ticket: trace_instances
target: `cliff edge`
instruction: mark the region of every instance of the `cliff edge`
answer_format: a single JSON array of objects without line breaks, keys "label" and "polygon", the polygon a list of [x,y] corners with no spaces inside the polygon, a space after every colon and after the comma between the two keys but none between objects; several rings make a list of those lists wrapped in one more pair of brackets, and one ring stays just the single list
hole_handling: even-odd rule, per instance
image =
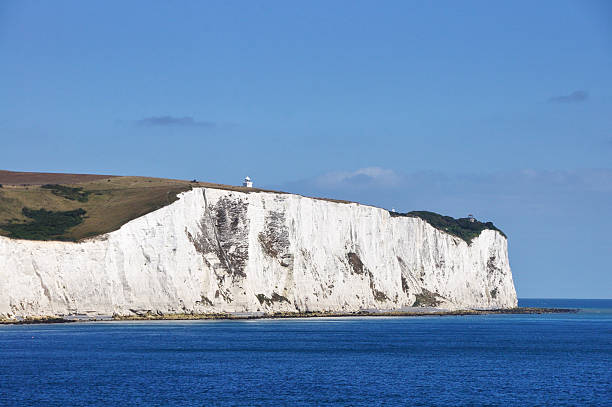
[{"label": "cliff edge", "polygon": [[394,216],[386,210],[354,203],[343,203],[272,192],[253,192],[201,187],[179,193],[176,201],[125,223],[117,230],[77,242],[22,240],[0,236],[0,318],[41,316],[96,315],[134,315],[188,313],[337,311],[352,312],[364,309],[401,309],[412,305],[447,308],[510,308],[518,305],[508,259],[506,237],[497,230],[484,229],[471,243],[435,228],[417,216]]}]

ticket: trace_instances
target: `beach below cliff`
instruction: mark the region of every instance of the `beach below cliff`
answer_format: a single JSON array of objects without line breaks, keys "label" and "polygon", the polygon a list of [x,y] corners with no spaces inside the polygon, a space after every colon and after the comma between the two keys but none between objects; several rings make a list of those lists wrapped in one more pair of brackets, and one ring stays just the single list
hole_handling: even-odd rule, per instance
[{"label": "beach below cliff", "polygon": [[164,320],[169,321],[194,320],[246,320],[269,319],[324,318],[378,317],[406,317],[457,316],[491,315],[500,314],[542,314],[575,313],[580,310],[572,308],[522,307],[503,309],[483,309],[449,310],[426,307],[421,308],[413,307],[409,307],[399,310],[363,310],[356,312],[278,312],[273,313],[253,312],[220,313],[200,314],[183,313],[173,314],[161,314],[143,313],[126,316],[122,315],[81,315],[33,317],[0,320],[0,324],[33,324],[68,323],[107,321],[147,321]]}]

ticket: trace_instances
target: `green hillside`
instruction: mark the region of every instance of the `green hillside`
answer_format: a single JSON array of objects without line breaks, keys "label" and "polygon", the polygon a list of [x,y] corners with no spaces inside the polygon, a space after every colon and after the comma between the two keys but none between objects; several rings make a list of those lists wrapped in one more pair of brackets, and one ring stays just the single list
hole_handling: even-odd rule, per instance
[{"label": "green hillside", "polygon": [[424,211],[412,211],[407,213],[400,213],[390,212],[392,216],[404,216],[421,218],[437,229],[458,237],[469,243],[475,238],[479,236],[482,231],[488,229],[498,231],[505,237],[507,236],[491,222],[481,222],[472,218],[460,218],[456,219],[452,217],[438,214],[434,212]]}]

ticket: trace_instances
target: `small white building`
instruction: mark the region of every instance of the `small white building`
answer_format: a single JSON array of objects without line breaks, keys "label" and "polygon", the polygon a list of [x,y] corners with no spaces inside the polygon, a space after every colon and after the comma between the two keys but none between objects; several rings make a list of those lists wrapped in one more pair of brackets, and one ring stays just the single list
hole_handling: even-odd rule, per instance
[{"label": "small white building", "polygon": [[250,178],[249,176],[246,176],[243,182],[243,186],[246,187],[251,188],[253,187],[253,183]]}]

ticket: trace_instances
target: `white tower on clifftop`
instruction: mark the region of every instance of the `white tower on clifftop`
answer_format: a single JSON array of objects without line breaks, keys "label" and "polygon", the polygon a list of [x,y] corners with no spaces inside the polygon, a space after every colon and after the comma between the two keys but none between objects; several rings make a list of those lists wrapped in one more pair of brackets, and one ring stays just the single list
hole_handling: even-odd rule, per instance
[{"label": "white tower on clifftop", "polygon": [[249,176],[246,176],[243,182],[243,186],[245,187],[252,188],[253,184]]}]

